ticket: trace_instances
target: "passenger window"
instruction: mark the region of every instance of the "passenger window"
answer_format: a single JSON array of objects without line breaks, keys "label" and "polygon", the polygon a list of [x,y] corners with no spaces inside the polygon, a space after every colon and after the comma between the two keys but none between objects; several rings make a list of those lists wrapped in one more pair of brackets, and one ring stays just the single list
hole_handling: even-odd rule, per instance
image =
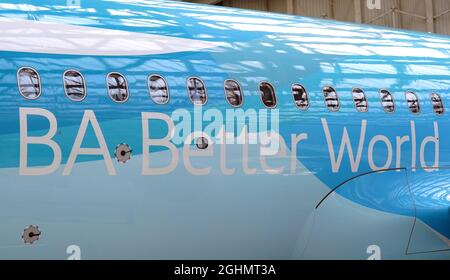
[{"label": "passenger window", "polygon": [[395,110],[395,106],[394,99],[392,95],[389,91],[385,90],[381,90],[380,92],[380,96],[382,105],[383,108],[386,113],[393,113]]},{"label": "passenger window", "polygon": [[126,78],[122,75],[118,73],[110,73],[107,77],[107,83],[108,91],[110,98],[114,101],[118,103],[124,103],[128,100],[129,96],[128,86]]},{"label": "passenger window", "polygon": [[368,104],[366,96],[363,90],[359,88],[354,88],[352,91],[353,98],[356,109],[359,112],[368,112]]},{"label": "passenger window", "polygon": [[153,75],[148,78],[148,86],[151,99],[157,104],[164,105],[165,103],[166,105],[169,100],[169,90],[168,85],[166,81],[162,76],[157,75]]},{"label": "passenger window", "polygon": [[194,105],[202,105],[206,104],[207,100],[207,94],[205,86],[202,80],[198,78],[192,77],[194,78],[189,78],[187,84],[188,89],[189,97],[191,101]]},{"label": "passenger window", "polygon": [[81,74],[80,72],[73,70],[69,70],[64,73],[63,78],[65,94],[70,100],[79,102],[84,100],[86,96],[86,87],[84,78]]},{"label": "passenger window", "polygon": [[229,104],[234,107],[238,107],[242,106],[243,102],[243,94],[240,86],[239,83],[233,80],[226,80],[224,84],[225,90],[226,98]]},{"label": "passenger window", "polygon": [[294,84],[292,87],[292,92],[294,100],[294,102],[297,107],[298,108],[302,110],[306,110],[310,107],[308,94],[306,90],[302,85],[298,84]]},{"label": "passenger window", "polygon": [[439,94],[434,93],[432,94],[431,95],[431,99],[433,110],[436,114],[441,115],[443,115],[445,110],[444,107],[441,97]]},{"label": "passenger window", "polygon": [[421,111],[419,100],[416,94],[412,92],[408,91],[407,93],[406,91],[406,98],[409,110],[414,114],[416,114],[420,113],[420,109]]},{"label": "passenger window", "polygon": [[264,105],[268,108],[272,109],[276,107],[277,105],[277,100],[274,88],[273,87],[270,83],[266,82],[261,82],[259,86],[262,101]]},{"label": "passenger window", "polygon": [[33,100],[39,98],[41,94],[41,84],[40,77],[36,70],[28,67],[23,67],[18,70],[17,76],[19,91],[22,96],[27,99]]},{"label": "passenger window", "polygon": [[335,89],[332,87],[327,86],[323,88],[323,93],[325,100],[326,105],[328,109],[332,112],[336,112],[339,111],[340,107],[340,104],[337,92],[336,93]]}]

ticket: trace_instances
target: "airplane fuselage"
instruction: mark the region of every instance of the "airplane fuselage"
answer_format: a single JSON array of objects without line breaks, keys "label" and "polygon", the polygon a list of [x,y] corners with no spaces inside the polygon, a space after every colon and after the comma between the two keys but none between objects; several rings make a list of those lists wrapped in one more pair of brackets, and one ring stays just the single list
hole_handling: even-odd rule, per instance
[{"label": "airplane fuselage", "polygon": [[[68,258],[76,251],[82,258],[197,259],[286,259],[450,258],[450,149],[448,109],[450,41],[448,37],[322,20],[163,1],[91,1],[79,7],[65,7],[52,2],[31,0],[22,5],[0,5],[0,22],[3,26],[0,43],[0,169],[2,181],[0,193],[0,258]],[[24,238],[21,233],[30,225],[40,227],[39,240]]]}]

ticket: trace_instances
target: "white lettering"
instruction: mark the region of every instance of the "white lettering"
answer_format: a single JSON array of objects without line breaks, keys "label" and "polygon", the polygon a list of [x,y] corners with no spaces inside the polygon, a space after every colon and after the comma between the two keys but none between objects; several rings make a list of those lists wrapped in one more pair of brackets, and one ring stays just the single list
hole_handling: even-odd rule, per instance
[{"label": "white lettering", "polygon": [[345,147],[347,147],[352,172],[357,172],[360,164],[365,137],[367,122],[366,120],[363,120],[361,126],[360,136],[358,148],[356,158],[354,158],[352,147],[346,126],[344,129],[341,143],[339,151],[337,160],[336,161],[334,147],[331,136],[326,119],[322,119],[322,123],[328,146],[329,153],[332,167],[332,171],[335,173],[339,172],[340,166],[343,158]]},{"label": "white lettering", "polygon": [[[179,157],[177,149],[174,144],[170,143],[170,139],[173,137],[174,129],[174,124],[172,120],[166,115],[161,113],[150,113],[142,112],[142,122],[143,144],[142,169],[142,175],[160,175],[167,174],[171,172],[176,168],[178,161]],[[167,147],[171,153],[171,161],[169,165],[165,167],[161,168],[149,168],[150,158],[149,146],[158,146]],[[156,119],[164,121],[168,127],[168,133],[164,138],[160,139],[149,139],[149,119]]]},{"label": "white lettering", "polygon": [[[73,146],[68,160],[63,172],[63,176],[67,176],[71,174],[74,165],[78,156],[81,155],[99,155],[103,156],[107,170],[109,175],[112,176],[116,175],[112,160],[110,156],[108,148],[102,132],[98,122],[93,111],[91,110],[86,110],[84,113],[81,124],[79,129]],[[89,123],[90,123],[94,131],[96,137],[99,144],[99,148],[81,148]]]},{"label": "white lettering", "polygon": [[[62,156],[61,150],[58,144],[52,140],[57,131],[57,121],[55,116],[48,110],[37,108],[19,108],[20,122],[20,161],[19,174],[26,176],[34,176],[51,174],[59,168]],[[53,161],[49,166],[32,168],[28,167],[28,144],[41,145],[45,145],[51,148],[53,152]],[[50,126],[48,132],[44,136],[34,137],[28,136],[28,115],[32,115],[44,117],[48,120]]]},{"label": "white lettering", "polygon": [[[381,135],[377,135],[370,140],[368,151],[368,159],[370,168],[375,171],[375,170],[379,170],[388,169],[390,166],[392,162],[392,156],[393,152],[392,145],[388,138],[385,136]],[[386,144],[387,150],[388,155],[385,163],[384,166],[379,167],[375,165],[374,158],[374,148],[377,142],[382,142]]]}]

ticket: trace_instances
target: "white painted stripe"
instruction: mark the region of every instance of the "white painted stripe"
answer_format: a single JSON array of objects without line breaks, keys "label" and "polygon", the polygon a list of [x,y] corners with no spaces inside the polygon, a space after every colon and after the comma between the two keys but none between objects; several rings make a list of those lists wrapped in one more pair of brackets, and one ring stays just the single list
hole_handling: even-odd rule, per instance
[{"label": "white painted stripe", "polygon": [[223,43],[205,41],[149,34],[75,25],[10,18],[0,17],[0,24],[1,28],[0,39],[0,51],[8,51],[19,52],[76,55],[115,56],[130,56],[160,54],[195,51],[223,46]]}]

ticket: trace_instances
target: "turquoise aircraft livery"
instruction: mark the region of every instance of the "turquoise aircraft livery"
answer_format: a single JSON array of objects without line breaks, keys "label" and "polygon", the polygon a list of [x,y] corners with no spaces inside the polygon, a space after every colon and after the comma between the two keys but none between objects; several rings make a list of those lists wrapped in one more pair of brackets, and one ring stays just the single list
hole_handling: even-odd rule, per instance
[{"label": "turquoise aircraft livery", "polygon": [[0,2],[0,259],[446,259],[450,259],[450,120],[450,37],[308,18],[170,1],[120,0],[74,1],[27,0]]}]

